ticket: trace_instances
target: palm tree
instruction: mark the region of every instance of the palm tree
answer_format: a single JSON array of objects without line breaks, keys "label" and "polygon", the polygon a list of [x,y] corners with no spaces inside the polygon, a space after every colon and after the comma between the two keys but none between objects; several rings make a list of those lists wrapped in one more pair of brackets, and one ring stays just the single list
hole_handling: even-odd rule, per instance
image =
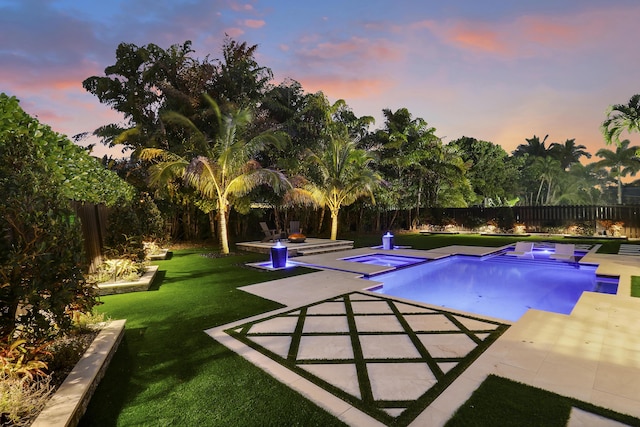
[{"label": "palm tree", "polygon": [[586,151],[587,146],[575,144],[575,139],[567,139],[564,144],[556,143],[551,144],[549,150],[552,156],[558,160],[563,170],[569,168],[572,164],[579,163],[581,157],[591,158],[591,154]]},{"label": "palm tree", "polygon": [[528,144],[520,144],[513,153],[514,157],[522,156],[527,154],[531,157],[547,157],[549,154],[549,149],[545,145],[548,135],[545,136],[541,142],[538,136],[534,135],[531,139],[525,139]]},{"label": "palm tree", "polygon": [[606,113],[608,118],[602,123],[600,128],[607,144],[616,143],[614,144],[621,145],[619,138],[622,131],[633,132],[640,132],[640,93],[632,96],[628,104],[616,104],[609,107]]},{"label": "palm tree", "polygon": [[261,167],[254,159],[255,155],[266,148],[268,144],[279,145],[282,140],[282,135],[271,132],[265,132],[249,140],[242,139],[240,132],[253,119],[248,110],[242,109],[221,119],[221,115],[216,103],[209,97],[204,95],[218,120],[217,134],[209,137],[202,132],[187,118],[177,113],[168,113],[163,116],[164,120],[182,124],[193,135],[195,151],[183,156],[162,149],[150,148],[144,149],[141,154],[142,160],[160,160],[150,170],[150,178],[152,185],[164,185],[178,178],[198,191],[206,201],[214,203],[218,214],[220,247],[223,254],[229,254],[227,223],[230,206],[259,186],[265,184],[276,190],[289,189],[291,185],[282,173]]},{"label": "palm tree", "polygon": [[331,239],[336,241],[338,226],[338,215],[342,206],[348,206],[362,196],[370,196],[374,203],[373,189],[381,180],[380,176],[369,167],[373,159],[369,152],[356,148],[356,142],[348,137],[347,132],[343,132],[331,135],[327,147],[319,153],[308,152],[308,160],[318,168],[321,181],[308,185],[307,189],[320,206],[329,208],[332,220]]},{"label": "palm tree", "polygon": [[618,187],[617,196],[617,203],[622,205],[622,177],[629,175],[634,176],[640,169],[640,162],[636,156],[636,152],[640,147],[636,146],[629,147],[630,140],[622,140],[618,145],[615,152],[607,149],[600,149],[596,154],[597,157],[601,157],[603,159],[595,163],[597,168],[609,168],[612,176],[616,179]]}]

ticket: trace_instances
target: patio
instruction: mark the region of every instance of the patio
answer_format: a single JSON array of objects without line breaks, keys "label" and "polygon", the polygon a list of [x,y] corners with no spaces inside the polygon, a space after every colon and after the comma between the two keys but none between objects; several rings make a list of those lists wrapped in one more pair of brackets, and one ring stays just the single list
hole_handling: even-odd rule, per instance
[{"label": "patio", "polygon": [[[353,250],[299,257],[295,261],[330,268],[305,275],[242,287],[244,291],[285,304],[285,308],[206,331],[209,335],[351,425],[382,425],[392,422],[402,425],[443,425],[489,374],[495,374],[640,418],[640,362],[636,356],[640,348],[639,326],[640,299],[629,297],[631,274],[640,274],[636,257],[588,253],[581,262],[599,265],[598,274],[620,276],[617,296],[584,292],[570,316],[531,310],[514,323],[472,315],[371,293],[363,290],[373,284],[356,276],[384,271],[387,267],[360,264],[345,271],[345,257],[383,251],[362,248]],[[483,255],[494,252],[496,248],[450,246],[445,248],[423,251],[407,249],[393,250],[396,255],[420,256],[433,259],[453,254]],[[617,424],[577,410],[572,416],[572,425]]]}]

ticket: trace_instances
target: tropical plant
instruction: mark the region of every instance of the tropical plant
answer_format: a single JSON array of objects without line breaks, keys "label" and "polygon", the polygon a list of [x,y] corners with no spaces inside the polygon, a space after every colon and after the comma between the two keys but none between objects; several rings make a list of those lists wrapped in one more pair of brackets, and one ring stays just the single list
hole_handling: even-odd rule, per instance
[{"label": "tropical plant", "polygon": [[627,104],[615,104],[609,107],[606,112],[607,117],[602,123],[600,128],[607,144],[614,144],[621,145],[620,136],[623,131],[631,132],[640,132],[640,93],[632,96]]},{"label": "tropical plant", "polygon": [[218,215],[219,233],[221,253],[229,254],[228,228],[227,223],[230,208],[253,190],[264,184],[278,192],[290,188],[290,184],[281,172],[264,168],[253,158],[269,145],[280,146],[284,141],[284,135],[276,132],[264,132],[250,139],[245,139],[243,131],[252,120],[252,116],[248,110],[244,109],[222,117],[217,104],[209,96],[204,95],[211,108],[214,117],[218,119],[217,134],[208,136],[187,118],[177,113],[166,113],[165,120],[182,124],[193,140],[195,150],[183,156],[161,149],[144,149],[141,154],[142,159],[159,161],[150,168],[151,184],[158,186],[165,186],[179,179],[196,189],[204,200],[213,202]]},{"label": "tropical plant", "polygon": [[97,283],[124,281],[134,281],[140,278],[146,269],[146,264],[143,262],[133,260],[125,258],[117,258],[113,259],[108,259],[98,266],[96,273],[91,275],[89,279],[93,279]]},{"label": "tropical plant", "polygon": [[380,176],[369,167],[374,159],[369,152],[357,148],[355,140],[350,139],[345,128],[341,132],[336,129],[329,137],[327,147],[319,153],[308,152],[308,161],[317,168],[320,177],[318,181],[307,186],[309,192],[319,205],[328,207],[332,218],[331,234],[330,238],[336,241],[338,228],[339,214],[341,207],[350,205],[362,196],[370,196],[373,203],[373,189],[381,180]]},{"label": "tropical plant", "polygon": [[596,154],[597,157],[601,157],[603,159],[595,163],[597,168],[608,168],[612,177],[617,183],[617,203],[622,205],[622,186],[623,188],[622,178],[628,175],[634,176],[640,169],[640,161],[636,155],[640,147],[636,146],[629,147],[630,140],[622,140],[617,146],[615,151],[607,149],[600,149]]},{"label": "tropical plant", "polygon": [[27,340],[22,338],[14,339],[9,334],[0,344],[0,378],[22,377],[26,377],[33,380],[35,376],[46,376],[47,363],[41,360],[41,356],[50,355],[44,349],[43,345],[35,345],[29,344]]}]

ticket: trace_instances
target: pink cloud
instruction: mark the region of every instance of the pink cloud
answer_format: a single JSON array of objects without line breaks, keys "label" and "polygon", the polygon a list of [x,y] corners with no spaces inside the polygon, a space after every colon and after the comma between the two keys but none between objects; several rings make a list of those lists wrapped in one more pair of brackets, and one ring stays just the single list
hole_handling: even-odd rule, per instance
[{"label": "pink cloud", "polygon": [[224,33],[228,35],[233,38],[237,38],[244,34],[246,32],[242,29],[237,27],[231,27],[224,30]]},{"label": "pink cloud", "polygon": [[244,25],[250,28],[256,29],[261,28],[266,24],[264,20],[260,20],[248,19],[244,21]]},{"label": "pink cloud", "polygon": [[509,48],[497,32],[483,26],[470,26],[460,25],[449,30],[448,35],[449,40],[460,47],[467,49],[501,54],[509,52]]},{"label": "pink cloud", "polygon": [[254,7],[250,4],[246,3],[242,4],[235,2],[230,2],[229,7],[234,11],[240,12],[243,11],[253,11]]},{"label": "pink cloud", "polygon": [[311,46],[300,48],[295,52],[300,62],[311,68],[315,64],[321,64],[325,65],[326,61],[331,61],[335,67],[339,67],[352,72],[356,72],[371,65],[373,63],[400,61],[404,54],[404,48],[393,44],[387,40],[381,39],[372,40],[360,37],[352,37],[347,40],[316,43],[306,43]]},{"label": "pink cloud", "polygon": [[565,43],[578,41],[581,38],[579,33],[584,30],[578,26],[574,26],[550,22],[548,18],[534,17],[525,17],[520,20],[523,35],[525,39],[533,41],[542,45],[548,45],[556,43],[560,41]]},{"label": "pink cloud", "polygon": [[[497,21],[493,22],[449,19],[442,21],[423,20],[411,23],[406,27],[416,32],[427,30],[447,45],[454,46],[463,51],[482,54],[493,54],[499,57],[511,58],[518,57],[529,57],[542,54],[547,56],[574,47],[582,50],[599,46],[606,47],[609,43],[616,42],[624,32],[623,28],[631,28],[640,13],[640,7],[611,7],[604,9],[588,9],[581,12],[569,15],[525,15],[509,21]],[[393,32],[399,32],[402,27],[397,27]],[[615,27],[610,26],[612,21],[617,23]]]},{"label": "pink cloud", "polygon": [[317,76],[308,76],[300,79],[300,82],[307,92],[313,93],[318,91],[322,91],[326,95],[331,98],[338,99],[351,99],[364,98],[378,95],[390,87],[390,82],[380,79],[375,79],[353,78],[349,79],[341,77]]}]

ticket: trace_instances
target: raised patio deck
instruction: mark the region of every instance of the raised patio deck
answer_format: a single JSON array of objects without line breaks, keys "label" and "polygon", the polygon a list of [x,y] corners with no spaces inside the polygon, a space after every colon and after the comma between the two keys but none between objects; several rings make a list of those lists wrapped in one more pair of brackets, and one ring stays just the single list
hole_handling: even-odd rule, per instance
[{"label": "raised patio deck", "polygon": [[[308,255],[348,250],[353,248],[353,241],[343,240],[336,240],[313,238],[307,238],[303,243],[293,243],[283,239],[280,243],[288,248],[289,257]],[[276,243],[271,241],[267,242],[254,241],[252,242],[244,242],[236,244],[237,249],[252,252],[268,254],[270,250]]]}]

